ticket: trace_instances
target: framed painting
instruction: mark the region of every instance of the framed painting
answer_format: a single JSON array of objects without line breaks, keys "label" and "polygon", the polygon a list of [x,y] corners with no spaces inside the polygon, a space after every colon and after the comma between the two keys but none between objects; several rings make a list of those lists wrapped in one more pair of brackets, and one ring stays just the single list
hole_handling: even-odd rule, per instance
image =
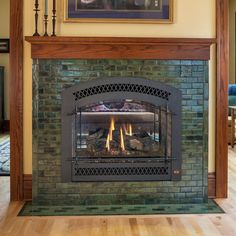
[{"label": "framed painting", "polygon": [[65,0],[64,8],[65,14],[65,21],[68,22],[126,22],[128,23],[132,22],[137,23],[173,23],[173,0]]}]

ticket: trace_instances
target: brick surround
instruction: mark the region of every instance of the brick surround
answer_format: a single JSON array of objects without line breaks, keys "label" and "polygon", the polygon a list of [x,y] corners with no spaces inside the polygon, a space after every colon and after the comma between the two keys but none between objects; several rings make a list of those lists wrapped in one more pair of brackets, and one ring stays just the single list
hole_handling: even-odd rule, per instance
[{"label": "brick surround", "polygon": [[[153,204],[161,202],[169,203],[180,202],[200,202],[207,199],[207,171],[208,109],[208,62],[201,60],[94,60],[80,60],[76,59],[70,60],[53,60],[35,59],[33,63],[33,203],[55,205],[59,204],[98,205],[121,204]],[[61,161],[61,92],[64,88],[69,87],[80,82],[104,77],[125,77],[141,77],[162,82],[182,90],[182,181],[134,182],[113,182],[81,183],[61,183]]]}]

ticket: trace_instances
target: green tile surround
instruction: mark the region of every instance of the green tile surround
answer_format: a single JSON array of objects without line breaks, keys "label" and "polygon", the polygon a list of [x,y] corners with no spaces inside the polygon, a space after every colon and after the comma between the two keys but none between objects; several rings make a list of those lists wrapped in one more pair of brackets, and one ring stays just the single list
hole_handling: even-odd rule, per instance
[{"label": "green tile surround", "polygon": [[[33,60],[33,205],[75,205],[79,206],[104,205],[138,205],[180,203],[199,203],[207,201],[207,173],[208,145],[207,141],[208,133],[208,61],[174,60]],[[141,77],[166,83],[180,89],[183,97],[182,104],[182,181],[132,182],[118,182],[62,183],[60,178],[61,160],[61,117],[60,113],[61,107],[61,91],[65,88],[81,82],[104,77],[126,77]]]},{"label": "green tile surround", "polygon": [[38,205],[34,205],[33,206],[31,202],[27,202],[17,216],[78,216],[101,215],[148,215],[159,214],[163,215],[170,214],[214,214],[225,213],[213,200],[209,200],[203,203],[197,203],[191,204],[187,203],[181,204],[165,204],[151,205],[153,204],[145,205],[109,205],[81,206],[58,206]]}]

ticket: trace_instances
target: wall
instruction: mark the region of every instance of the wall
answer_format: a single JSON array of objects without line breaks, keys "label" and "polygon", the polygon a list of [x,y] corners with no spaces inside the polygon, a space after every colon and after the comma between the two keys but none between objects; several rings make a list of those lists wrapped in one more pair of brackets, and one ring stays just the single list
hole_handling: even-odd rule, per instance
[{"label": "wall", "polygon": [[[215,0],[201,0],[197,1],[193,0],[182,0],[180,1],[174,0],[174,24],[143,24],[95,23],[63,23],[63,11],[62,4],[63,0],[59,0],[58,3],[58,12],[57,35],[90,36],[104,36],[149,37],[181,37],[212,38],[216,37],[215,23]],[[30,58],[30,45],[25,42],[24,53],[24,135],[24,173],[28,174],[32,173],[32,90],[32,61]],[[210,91],[209,98],[209,172],[213,172],[215,169],[215,164],[214,160],[215,154],[215,73],[215,48],[212,46],[212,53],[209,68],[210,71],[209,84]],[[32,35],[34,31],[34,27],[33,2],[29,0],[24,0],[24,35]],[[40,27],[40,31],[42,34],[42,21],[41,19]],[[49,25],[49,32],[51,29],[51,25]],[[201,17],[199,17],[199,13],[201,13]]]},{"label": "wall", "polygon": [[236,1],[234,0],[230,0],[229,3],[229,83],[236,83],[235,78],[235,19],[236,5]]},{"label": "wall", "polygon": [[[9,38],[9,34],[10,16],[10,1],[8,0],[1,0],[0,3],[0,22],[3,22],[1,23],[0,32],[0,38]],[[7,53],[1,53],[0,56],[0,65],[5,67],[5,73],[4,84],[5,82],[4,91],[4,96],[5,102],[4,107],[5,105],[4,111],[4,115],[6,120],[9,120],[9,54]]]}]

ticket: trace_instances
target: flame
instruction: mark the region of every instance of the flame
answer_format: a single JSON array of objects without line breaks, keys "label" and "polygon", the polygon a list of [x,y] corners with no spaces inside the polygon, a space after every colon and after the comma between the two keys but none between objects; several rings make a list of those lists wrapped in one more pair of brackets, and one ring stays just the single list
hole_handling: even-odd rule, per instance
[{"label": "flame", "polygon": [[[127,135],[133,136],[131,135],[133,135],[132,130],[132,125],[130,124],[126,125],[122,124],[124,125],[120,126],[120,147],[122,151],[125,151],[124,137],[123,132],[123,128],[125,133]],[[113,139],[113,132],[115,129],[115,122],[114,117],[111,117],[110,123],[109,132],[106,139],[106,146],[105,146],[108,152],[111,150],[110,141],[114,140]]]},{"label": "flame", "polygon": [[130,124],[128,124],[128,135],[131,136],[133,135],[132,129],[132,125]]},{"label": "flame", "polygon": [[123,129],[124,129],[126,135],[132,136],[133,134],[133,133],[132,129],[133,131],[132,126],[129,122],[129,124],[123,125]]},{"label": "flame", "polygon": [[110,144],[109,135],[108,133],[106,141],[106,145],[107,151],[110,151]]},{"label": "flame", "polygon": [[106,141],[106,145],[107,151],[110,151],[110,141],[114,140],[113,139],[113,132],[115,129],[115,124],[114,117],[111,117],[110,125],[109,129],[109,133],[108,133]]},{"label": "flame", "polygon": [[120,146],[122,151],[125,151],[125,147],[124,143],[123,132],[122,127],[120,127]]},{"label": "flame", "polygon": [[115,124],[114,117],[111,117],[111,119],[109,131],[109,140],[112,141],[113,139],[113,132],[115,129]]}]

